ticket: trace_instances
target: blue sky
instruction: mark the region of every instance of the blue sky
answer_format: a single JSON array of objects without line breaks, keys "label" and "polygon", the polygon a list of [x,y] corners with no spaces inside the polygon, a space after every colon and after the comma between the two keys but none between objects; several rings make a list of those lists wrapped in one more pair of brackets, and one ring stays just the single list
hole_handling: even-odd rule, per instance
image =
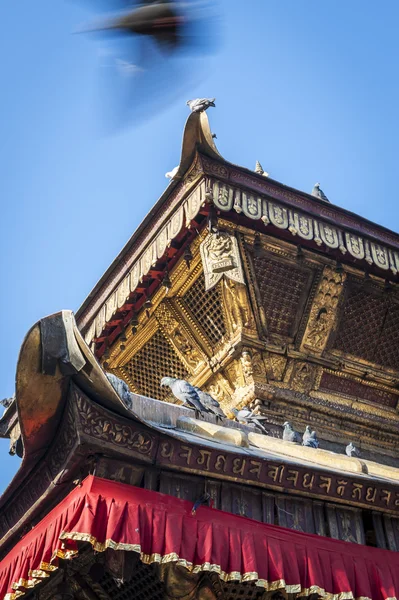
[{"label": "blue sky", "polygon": [[[252,169],[258,159],[274,179],[309,192],[317,180],[332,202],[398,231],[397,187],[399,130],[399,38],[398,34],[399,8],[397,1],[344,0],[220,0],[222,44],[217,54],[204,60],[200,72],[164,111],[143,123],[110,136],[102,135],[97,77],[98,41],[70,33],[93,16],[76,1],[56,0],[2,0],[0,11],[2,26],[0,45],[2,85],[1,97],[0,196],[2,201],[0,246],[1,310],[0,398],[13,393],[16,362],[22,340],[29,327],[40,318],[64,308],[76,310],[167,185],[164,174],[178,164],[183,127],[187,114],[186,99],[201,96],[215,96],[217,107],[208,111],[213,131],[217,133],[218,150],[229,161]],[[3,462],[0,477],[0,490],[5,488],[18,466],[18,459],[7,457],[8,441],[0,441]]]}]

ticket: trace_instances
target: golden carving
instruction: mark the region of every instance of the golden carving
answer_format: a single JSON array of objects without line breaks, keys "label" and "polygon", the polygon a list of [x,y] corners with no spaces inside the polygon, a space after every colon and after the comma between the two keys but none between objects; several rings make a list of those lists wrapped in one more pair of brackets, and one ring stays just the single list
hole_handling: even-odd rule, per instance
[{"label": "golden carving", "polygon": [[287,376],[289,380],[290,387],[296,391],[304,393],[309,392],[314,386],[317,367],[308,362],[298,361],[292,361],[287,370]]},{"label": "golden carving", "polygon": [[310,313],[309,318],[303,339],[302,347],[320,353],[325,349],[329,335],[333,328],[335,321],[338,303],[343,290],[343,286],[346,276],[346,272],[338,273],[328,264],[324,269],[321,281],[318,288]]},{"label": "golden carving", "polygon": [[266,362],[270,379],[278,381],[282,380],[284,375],[287,363],[287,358],[282,355],[272,353],[268,353],[266,358]]},{"label": "golden carving", "polygon": [[254,329],[254,320],[248,298],[247,292],[245,286],[232,280],[225,279],[223,287],[223,296],[226,307],[226,312],[231,330],[234,334],[238,330],[244,327]]},{"label": "golden carving", "polygon": [[266,372],[265,365],[263,360],[262,353],[258,351],[252,351],[248,348],[244,348],[241,354],[241,360],[242,374],[246,385],[251,385],[255,381],[266,382]]},{"label": "golden carving", "polygon": [[215,286],[224,274],[229,278],[243,284],[245,283],[243,271],[237,241],[235,237],[226,232],[219,232],[215,233],[210,233],[202,243],[200,249],[205,278],[205,289],[208,290]]},{"label": "golden carving", "polygon": [[181,358],[186,364],[190,370],[194,372],[204,365],[204,359],[194,340],[179,322],[177,316],[175,317],[170,306],[166,305],[166,301],[157,308],[156,317],[162,329]]}]

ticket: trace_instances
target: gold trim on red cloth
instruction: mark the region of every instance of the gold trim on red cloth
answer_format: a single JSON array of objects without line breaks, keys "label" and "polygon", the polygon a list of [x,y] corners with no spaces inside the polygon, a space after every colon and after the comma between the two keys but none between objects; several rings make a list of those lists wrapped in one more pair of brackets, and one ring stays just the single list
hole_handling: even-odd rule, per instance
[{"label": "gold trim on red cloth", "polygon": [[96,552],[103,552],[107,549],[136,552],[145,564],[161,564],[174,563],[184,567],[191,573],[216,572],[222,581],[251,582],[269,592],[279,590],[298,596],[318,595],[329,600],[397,600],[399,585],[399,554],[302,533],[262,523],[203,506],[192,516],[192,503],[159,493],[90,476],[17,543],[0,564],[0,600],[15,600],[47,578],[58,568],[60,558],[66,560],[72,559],[79,553],[79,542],[90,543]]}]

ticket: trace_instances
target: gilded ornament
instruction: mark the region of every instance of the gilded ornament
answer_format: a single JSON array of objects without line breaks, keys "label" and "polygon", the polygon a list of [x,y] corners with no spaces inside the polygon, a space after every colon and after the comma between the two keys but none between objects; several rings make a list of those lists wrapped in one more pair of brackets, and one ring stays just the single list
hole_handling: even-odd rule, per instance
[{"label": "gilded ornament", "polygon": [[219,232],[215,233],[211,232],[200,245],[200,249],[204,272],[205,280],[205,289],[208,291],[217,284],[224,274],[229,278],[239,283],[245,284],[244,276],[237,241],[235,237],[225,232]]},{"label": "gilded ornament", "polygon": [[283,378],[287,362],[287,358],[282,355],[270,353],[268,359],[271,369],[274,380],[281,381]]},{"label": "gilded ornament", "polygon": [[311,308],[308,322],[304,336],[302,346],[320,354],[325,348],[329,336],[335,322],[338,303],[343,290],[343,286],[346,276],[345,272],[338,272],[330,266],[325,266],[321,281]]},{"label": "gilded ornament", "polygon": [[299,361],[295,361],[293,365],[290,381],[290,387],[296,391],[304,393],[309,392],[312,388],[314,384],[316,372],[316,366],[309,363]]}]

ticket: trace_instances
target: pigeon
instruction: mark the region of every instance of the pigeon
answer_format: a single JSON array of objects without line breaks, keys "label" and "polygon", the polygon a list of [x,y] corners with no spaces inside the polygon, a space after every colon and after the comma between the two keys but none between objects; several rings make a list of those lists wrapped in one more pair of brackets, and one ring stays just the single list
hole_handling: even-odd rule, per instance
[{"label": "pigeon", "polygon": [[12,404],[15,398],[15,396],[13,396],[9,398],[5,398],[0,401],[0,403],[6,410]]},{"label": "pigeon", "polygon": [[200,496],[195,502],[191,511],[192,516],[193,514],[194,516],[199,506],[204,505],[210,506],[209,505],[211,498],[211,497],[209,493],[206,492]]},{"label": "pigeon", "polygon": [[171,390],[174,396],[179,400],[183,402],[183,405],[187,405],[189,408],[194,409],[196,418],[201,414],[205,412],[211,412],[208,408],[203,405],[196,390],[191,384],[184,380],[171,377],[163,377],[160,384],[162,386],[168,386]]},{"label": "pigeon", "polygon": [[294,430],[291,424],[287,420],[284,424],[283,439],[285,441],[296,443],[300,443],[301,441],[300,435]]},{"label": "pigeon", "polygon": [[187,101],[187,104],[192,112],[201,112],[205,111],[210,107],[215,107],[215,98],[208,99],[206,98],[202,98],[200,99],[196,99]]},{"label": "pigeon", "polygon": [[121,399],[124,404],[128,409],[132,409],[133,406],[130,389],[126,382],[119,378],[113,374],[108,372],[105,372],[107,378],[117,394]]},{"label": "pigeon", "polygon": [[311,195],[324,201],[329,202],[330,202],[327,197],[321,189],[320,187],[320,183],[316,183],[313,188]]},{"label": "pigeon", "polygon": [[360,457],[360,452],[358,448],[357,448],[351,441],[346,447],[345,451],[347,456],[352,457]]},{"label": "pigeon", "polygon": [[216,420],[221,420],[227,417],[226,416],[220,406],[219,402],[214,399],[209,393],[202,391],[199,387],[193,386],[198,395],[201,402],[208,410],[216,416]]},{"label": "pigeon", "polygon": [[314,448],[318,448],[319,444],[319,442],[317,436],[316,431],[311,431],[309,425],[307,425],[302,439],[302,445],[308,447]]},{"label": "pigeon", "polygon": [[165,176],[165,177],[169,179],[173,179],[177,173],[179,169],[179,166],[177,166],[171,171],[166,173]]},{"label": "pigeon", "polygon": [[260,422],[262,420],[266,419],[266,417],[259,416],[254,414],[251,410],[247,409],[243,409],[239,411],[233,407],[232,411],[235,416],[237,421],[244,424],[248,425],[249,424],[253,424],[259,428],[264,434],[268,435],[268,432]]}]

